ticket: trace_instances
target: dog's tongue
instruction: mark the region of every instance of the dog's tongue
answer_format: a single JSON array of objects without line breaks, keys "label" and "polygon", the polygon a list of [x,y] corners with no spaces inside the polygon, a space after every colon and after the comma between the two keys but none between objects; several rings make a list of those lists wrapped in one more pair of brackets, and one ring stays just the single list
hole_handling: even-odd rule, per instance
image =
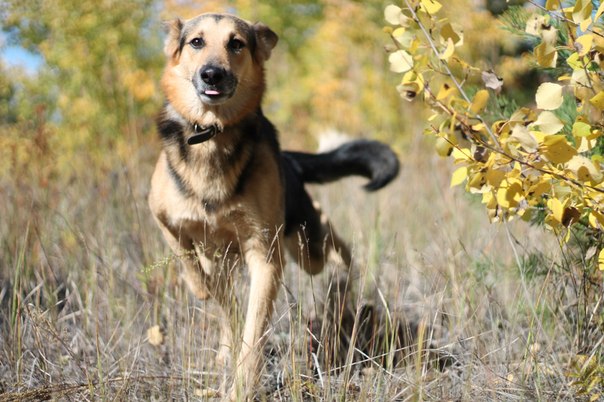
[{"label": "dog's tongue", "polygon": [[220,95],[220,92],[216,90],[214,90],[208,89],[207,91],[206,89],[204,93],[207,95],[213,96]]}]

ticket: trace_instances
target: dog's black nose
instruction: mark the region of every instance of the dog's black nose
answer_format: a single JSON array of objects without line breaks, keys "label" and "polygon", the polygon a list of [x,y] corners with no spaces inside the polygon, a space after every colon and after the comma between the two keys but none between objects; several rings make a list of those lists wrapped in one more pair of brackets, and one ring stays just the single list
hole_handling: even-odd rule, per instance
[{"label": "dog's black nose", "polygon": [[223,80],[226,75],[226,72],[223,68],[215,66],[207,66],[202,69],[200,73],[202,79],[206,84],[213,85],[219,84]]}]

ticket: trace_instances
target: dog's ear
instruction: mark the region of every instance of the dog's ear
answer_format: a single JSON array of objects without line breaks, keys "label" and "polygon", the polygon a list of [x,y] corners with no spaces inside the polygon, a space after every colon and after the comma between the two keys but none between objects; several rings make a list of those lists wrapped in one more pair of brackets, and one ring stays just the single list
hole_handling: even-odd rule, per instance
[{"label": "dog's ear", "polygon": [[167,35],[164,45],[164,52],[168,58],[176,58],[182,49],[181,38],[183,23],[181,19],[177,18],[172,20],[166,21],[163,23],[165,31]]},{"label": "dog's ear", "polygon": [[255,56],[257,60],[262,62],[268,60],[270,57],[272,49],[275,47],[278,41],[278,35],[274,32],[267,26],[261,23],[255,23],[253,27],[255,34],[257,47],[256,45]]}]

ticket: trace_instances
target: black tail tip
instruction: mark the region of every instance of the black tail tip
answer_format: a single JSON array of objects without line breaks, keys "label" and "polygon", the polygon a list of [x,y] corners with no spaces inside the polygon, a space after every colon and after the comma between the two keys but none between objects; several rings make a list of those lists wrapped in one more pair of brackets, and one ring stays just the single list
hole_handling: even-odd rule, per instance
[{"label": "black tail tip", "polygon": [[376,191],[386,186],[398,175],[400,168],[400,163],[396,154],[391,147],[378,141],[370,140],[360,140],[354,144],[363,150],[369,169],[369,175],[366,176],[371,180],[363,186],[365,190],[371,192]]}]

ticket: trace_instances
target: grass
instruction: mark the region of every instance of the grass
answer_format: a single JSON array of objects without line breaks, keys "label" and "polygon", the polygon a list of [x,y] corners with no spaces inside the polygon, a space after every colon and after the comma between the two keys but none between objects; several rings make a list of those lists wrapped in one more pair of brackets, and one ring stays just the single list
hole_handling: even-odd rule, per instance
[{"label": "grass", "polygon": [[[343,350],[340,362],[309,353],[310,344],[326,347],[329,331],[316,329],[331,318],[321,308],[329,286],[329,274],[309,278],[290,262],[287,267],[269,343],[272,350],[263,378],[268,400],[498,400],[576,400],[580,389],[570,385],[576,376],[586,375],[585,364],[577,366],[575,356],[599,356],[602,344],[600,303],[590,305],[592,316],[580,318],[580,275],[563,268],[563,255],[554,236],[520,221],[491,226],[477,201],[448,185],[451,167],[418,138],[405,148],[401,174],[392,185],[375,194],[364,194],[360,187],[363,180],[351,179],[311,190],[341,234],[352,245],[360,307],[346,335],[363,337],[363,315],[371,315],[381,334],[375,357]],[[214,362],[218,341],[218,310],[213,303],[195,301],[180,284],[176,272],[179,266],[162,240],[146,206],[148,184],[158,147],[153,144],[138,147],[130,161],[118,161],[109,169],[73,169],[72,177],[40,183],[34,169],[16,170],[0,179],[0,401],[75,400],[213,400],[227,380],[229,373]],[[413,328],[414,340],[400,346],[394,337],[398,328]],[[164,342],[149,342],[148,329],[158,325]],[[452,356],[449,367],[439,371],[434,356]],[[245,299],[245,286],[240,286],[236,296]],[[585,382],[600,377],[588,374]],[[309,319],[316,326],[309,332]]]}]

